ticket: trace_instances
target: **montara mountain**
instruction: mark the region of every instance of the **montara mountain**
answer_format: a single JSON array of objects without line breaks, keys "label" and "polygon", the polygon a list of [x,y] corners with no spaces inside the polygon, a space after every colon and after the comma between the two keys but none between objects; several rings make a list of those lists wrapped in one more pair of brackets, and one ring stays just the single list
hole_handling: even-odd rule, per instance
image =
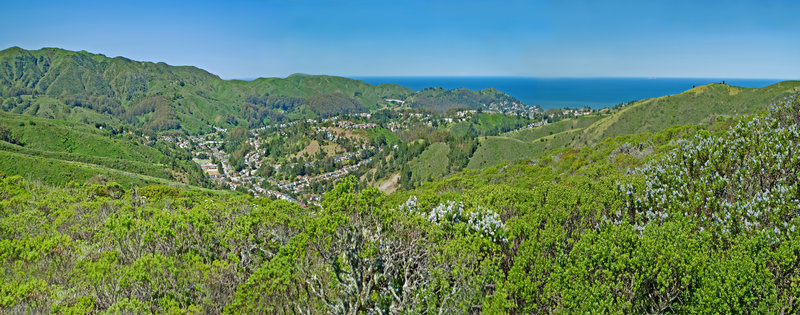
[{"label": "montara mountain", "polygon": [[140,62],[121,57],[109,58],[103,55],[52,48],[31,51],[13,47],[0,52],[0,97],[3,110],[48,118],[88,123],[115,124],[125,123],[152,131],[183,129],[190,133],[202,133],[212,131],[211,125],[226,128],[238,125],[256,127],[268,122],[280,122],[293,119],[327,117],[338,114],[396,107],[400,100],[411,99],[407,106],[427,108],[443,111],[454,107],[489,108],[520,107],[520,101],[494,89],[475,91],[461,89],[449,91],[440,90],[415,92],[407,88],[391,84],[372,85],[356,80],[340,77],[297,74],[284,78],[260,78],[252,81],[224,80],[204,70],[189,66],[171,66],[164,63]]}]

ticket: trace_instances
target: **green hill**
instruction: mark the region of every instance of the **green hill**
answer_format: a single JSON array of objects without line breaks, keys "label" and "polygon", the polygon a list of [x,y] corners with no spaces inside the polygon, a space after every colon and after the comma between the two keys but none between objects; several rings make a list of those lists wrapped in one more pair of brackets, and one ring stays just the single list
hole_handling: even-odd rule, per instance
[{"label": "green hill", "polygon": [[441,112],[445,112],[450,109],[462,108],[473,109],[483,109],[504,110],[518,106],[523,106],[521,102],[510,96],[493,88],[476,91],[465,89],[456,89],[448,90],[441,88],[427,88],[410,96],[407,101],[411,107],[432,109]]},{"label": "green hill", "polygon": [[292,115],[327,115],[354,110],[372,109],[388,105],[384,98],[403,98],[411,94],[412,90],[394,85],[373,86],[363,82],[340,77],[296,75],[283,79],[272,78],[249,81],[226,81],[199,68],[135,61],[120,57],[109,58],[102,55],[51,48],[29,51],[14,47],[0,51],[0,94],[4,110],[52,118],[95,123],[127,123],[155,131],[182,128],[190,132],[210,130],[210,124],[226,127],[238,124],[258,125],[265,120],[280,120]]},{"label": "green hill", "polygon": [[505,136],[523,141],[531,141],[551,135],[576,129],[582,129],[587,127],[596,122],[604,117],[603,115],[593,114],[595,115],[588,115],[575,118],[562,120],[557,122],[541,126],[542,127],[524,129],[508,133]]},{"label": "green hill", "polygon": [[424,182],[430,179],[441,177],[441,176],[446,174],[449,161],[447,156],[450,151],[449,147],[446,143],[438,142],[430,145],[418,156],[409,162],[413,182]]},{"label": "green hill", "polygon": [[508,133],[495,137],[488,137],[482,141],[467,167],[475,169],[525,158],[537,157],[551,150],[569,147],[576,148],[597,144],[604,139],[624,135],[647,132],[657,132],[674,125],[697,124],[719,116],[731,116],[753,113],[760,110],[765,110],[768,106],[800,91],[800,81],[786,81],[762,88],[743,88],[720,84],[711,84],[697,87],[679,94],[643,100],[590,115],[569,119],[538,127]]},{"label": "green hill", "polygon": [[150,183],[157,183],[183,186],[187,185],[208,186],[207,178],[197,164],[192,162],[190,153],[162,141],[151,141],[131,133],[118,130],[101,129],[85,124],[0,112],[0,172],[10,175],[23,175],[30,179],[35,179],[51,185],[64,185],[71,181],[82,183],[97,175],[105,175],[123,184],[143,185]]},{"label": "green hill", "polygon": [[356,80],[340,77],[297,74],[284,78],[262,78],[251,81],[224,80],[199,68],[186,66],[171,66],[164,63],[140,62],[120,57],[110,58],[102,55],[51,48],[30,51],[13,47],[0,52],[0,108],[4,111],[70,121],[113,125],[126,124],[152,131],[182,129],[190,133],[211,131],[211,125],[226,127],[241,125],[253,127],[266,123],[291,119],[325,117],[342,113],[357,112],[397,106],[386,99],[403,100],[414,95],[415,107],[436,108],[495,106],[519,102],[492,88],[476,92],[467,90],[415,93],[407,88],[390,84],[372,85]]},{"label": "green hill", "polygon": [[397,85],[391,84],[371,85],[361,81],[332,76],[321,75],[294,74],[284,79],[276,78],[261,78],[251,81],[232,80],[232,83],[239,84],[270,95],[277,95],[300,98],[307,97],[311,95],[328,95],[338,93],[356,100],[362,105],[371,109],[379,108],[387,105],[384,99],[402,99],[413,93],[410,89]]}]

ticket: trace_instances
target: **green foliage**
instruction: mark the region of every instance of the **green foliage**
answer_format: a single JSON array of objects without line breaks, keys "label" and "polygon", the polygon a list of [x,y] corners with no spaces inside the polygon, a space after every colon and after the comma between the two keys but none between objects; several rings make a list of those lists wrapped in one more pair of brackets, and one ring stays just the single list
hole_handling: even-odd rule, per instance
[{"label": "green foliage", "polygon": [[429,146],[417,157],[408,163],[412,174],[412,181],[419,182],[425,181],[431,178],[437,178],[443,175],[448,171],[447,167],[449,164],[447,157],[450,150],[447,144],[441,142],[437,143],[434,143]]},{"label": "green foliage", "polygon": [[446,90],[441,88],[428,88],[412,95],[409,99],[412,107],[429,109],[441,112],[445,112],[451,109],[456,109],[460,108],[469,109],[483,109],[493,107],[500,103],[519,103],[519,101],[495,89],[487,89],[476,91],[465,89]]},{"label": "green foliage", "polygon": [[[3,178],[0,197],[0,262],[4,267],[2,311],[30,312],[58,311],[264,313],[297,312],[367,313],[371,312],[452,313],[484,312],[495,313],[612,312],[651,313],[738,312],[796,312],[800,280],[796,180],[797,150],[798,103],[791,100],[768,113],[696,126],[675,126],[660,132],[608,138],[595,146],[554,151],[539,159],[457,173],[412,190],[387,196],[349,176],[325,195],[319,208],[303,209],[289,203],[252,199],[246,196],[214,196],[161,185],[122,190],[118,184],[99,178],[86,185],[67,188],[46,187],[12,176]],[[724,196],[728,190],[752,198],[766,215],[725,222],[728,214],[749,209],[712,202],[711,196]],[[420,142],[397,150],[398,158],[412,151],[448,149],[447,145]],[[742,154],[743,159],[732,159],[730,154]]]},{"label": "green foliage", "polygon": [[150,186],[127,192],[118,191],[119,185],[115,183],[69,188],[56,188],[37,185],[17,177],[5,177],[0,184],[0,262],[5,270],[0,281],[0,309],[4,312],[40,312],[80,313],[101,311],[116,312],[202,312],[219,313],[231,300],[237,286],[245,281],[256,268],[272,258],[292,237],[301,226],[306,212],[294,204],[252,199],[240,196],[223,197],[160,186]]},{"label": "green foliage", "polygon": [[176,188],[171,187],[162,185],[151,185],[143,187],[138,191],[140,195],[151,200],[160,200],[166,197],[175,198],[180,194],[181,190]]},{"label": "green foliage", "polygon": [[0,171],[10,174],[20,174],[32,179],[38,179],[50,184],[63,185],[71,181],[83,182],[98,174],[109,175],[124,185],[160,182],[164,183],[178,181],[199,186],[210,186],[203,171],[191,160],[190,153],[171,144],[160,141],[149,142],[144,138],[112,127],[100,128],[88,125],[0,112],[0,134],[3,127],[8,126],[9,141],[0,141]]},{"label": "green foliage", "polygon": [[18,137],[16,133],[10,128],[8,126],[4,124],[5,125],[0,125],[0,141],[3,141],[14,144],[21,144],[18,139]]}]

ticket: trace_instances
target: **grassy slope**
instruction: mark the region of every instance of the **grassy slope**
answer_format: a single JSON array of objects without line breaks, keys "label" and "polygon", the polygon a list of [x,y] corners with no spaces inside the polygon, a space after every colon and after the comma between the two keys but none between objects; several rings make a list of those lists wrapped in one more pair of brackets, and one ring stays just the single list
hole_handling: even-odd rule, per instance
[{"label": "grassy slope", "polygon": [[447,170],[449,162],[447,155],[449,153],[450,149],[446,143],[440,142],[432,144],[422,152],[419,156],[412,160],[409,164],[412,174],[412,180],[426,180],[430,177],[435,178],[442,176]]},{"label": "grassy slope", "polygon": [[486,137],[481,139],[478,148],[470,160],[466,168],[473,169],[478,169],[495,165],[501,161],[511,161],[521,159],[525,157],[540,153],[535,146],[530,143],[508,137],[499,136]]},{"label": "grassy slope", "polygon": [[595,143],[600,140],[610,137],[641,132],[651,132],[661,130],[676,124],[694,124],[699,123],[713,116],[732,116],[740,114],[746,114],[765,109],[769,105],[789,95],[797,93],[800,89],[800,81],[785,81],[759,89],[735,87],[719,84],[711,84],[695,88],[679,94],[645,100],[627,107],[605,119],[586,128],[582,139],[588,143]]},{"label": "grassy slope", "polygon": [[137,144],[135,142],[112,138],[98,129],[84,124],[26,116],[0,112],[0,125],[7,125],[16,133],[18,138],[26,148],[45,151],[63,152],[116,159],[122,159],[153,163],[161,163],[165,157],[157,149]]},{"label": "grassy slope", "polygon": [[507,133],[505,136],[523,141],[531,141],[551,135],[575,129],[580,129],[585,128],[603,118],[605,116],[598,114],[591,115],[583,116],[576,118],[563,120],[550,124],[539,127],[520,130]]},{"label": "grassy slope", "polygon": [[463,136],[469,134],[470,128],[474,129],[475,134],[481,135],[492,134],[498,134],[505,130],[513,130],[516,126],[527,123],[527,119],[524,119],[519,116],[511,116],[502,114],[490,113],[479,113],[481,114],[476,114],[469,120],[463,121],[450,125],[449,129],[452,134],[457,137]]},{"label": "grassy slope", "polygon": [[540,156],[550,150],[568,147],[579,148],[597,143],[607,138],[645,132],[654,132],[663,130],[673,125],[697,124],[716,116],[729,116],[752,113],[764,109],[770,104],[800,91],[800,81],[786,81],[762,88],[744,88],[718,84],[711,84],[698,87],[679,94],[643,100],[614,111],[610,114],[585,116],[527,130],[513,132],[497,137],[488,137],[484,139],[469,163],[468,168],[476,169],[494,165],[499,163]]},{"label": "grassy slope", "polygon": [[[16,153],[11,157],[22,155],[29,157],[37,157],[55,160],[70,161],[82,163],[145,175],[166,179],[171,178],[164,165],[121,159],[117,159],[64,152],[37,150],[0,141],[0,156],[10,153]],[[22,174],[19,168],[12,164],[0,170],[10,174]],[[29,167],[33,167],[36,165],[25,165]],[[10,160],[15,160],[19,157],[15,157]]]},{"label": "grassy slope", "polygon": [[208,190],[193,186],[180,183],[162,178],[139,174],[111,168],[95,164],[32,155],[2,150],[0,154],[0,172],[10,175],[21,175],[32,180],[37,180],[50,185],[62,186],[70,182],[83,183],[97,175],[104,175],[126,187],[135,186],[142,186],[152,184],[162,184],[190,189]]},{"label": "grassy slope", "polygon": [[63,184],[73,181],[81,182],[98,174],[108,175],[121,183],[137,184],[160,183],[182,184],[173,183],[171,175],[167,170],[173,158],[152,147],[140,144],[123,136],[118,138],[105,131],[83,124],[0,112],[0,126],[7,126],[22,145],[0,141],[0,172],[12,175],[20,175],[37,179],[49,184]]},{"label": "grassy slope", "polygon": [[374,140],[382,135],[387,143],[391,145],[397,144],[401,142],[400,138],[388,129],[381,127],[377,127],[363,131],[367,136],[370,140]]}]

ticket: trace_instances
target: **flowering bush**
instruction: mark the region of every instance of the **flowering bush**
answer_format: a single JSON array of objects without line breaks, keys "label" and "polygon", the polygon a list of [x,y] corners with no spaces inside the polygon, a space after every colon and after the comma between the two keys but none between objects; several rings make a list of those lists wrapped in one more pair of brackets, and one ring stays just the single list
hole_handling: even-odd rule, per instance
[{"label": "flowering bush", "polygon": [[501,221],[500,217],[496,212],[478,207],[475,211],[469,212],[465,212],[463,202],[448,201],[444,203],[439,204],[426,213],[421,209],[416,196],[411,196],[408,200],[399,206],[398,210],[418,214],[426,218],[430,223],[437,224],[450,224],[455,225],[463,223],[467,230],[478,234],[497,243],[507,243],[505,224]]},{"label": "flowering bush", "polygon": [[796,97],[790,97],[771,107],[768,112],[737,122],[725,133],[717,135],[702,132],[692,140],[681,141],[677,150],[663,160],[629,172],[638,179],[631,183],[619,184],[618,189],[628,213],[619,212],[607,218],[607,222],[617,223],[629,218],[640,232],[647,223],[661,224],[672,217],[681,216],[697,224],[699,229],[712,229],[722,235],[754,230],[771,232],[775,235],[795,232],[800,210],[800,188],[797,174],[800,174],[800,104]]}]

